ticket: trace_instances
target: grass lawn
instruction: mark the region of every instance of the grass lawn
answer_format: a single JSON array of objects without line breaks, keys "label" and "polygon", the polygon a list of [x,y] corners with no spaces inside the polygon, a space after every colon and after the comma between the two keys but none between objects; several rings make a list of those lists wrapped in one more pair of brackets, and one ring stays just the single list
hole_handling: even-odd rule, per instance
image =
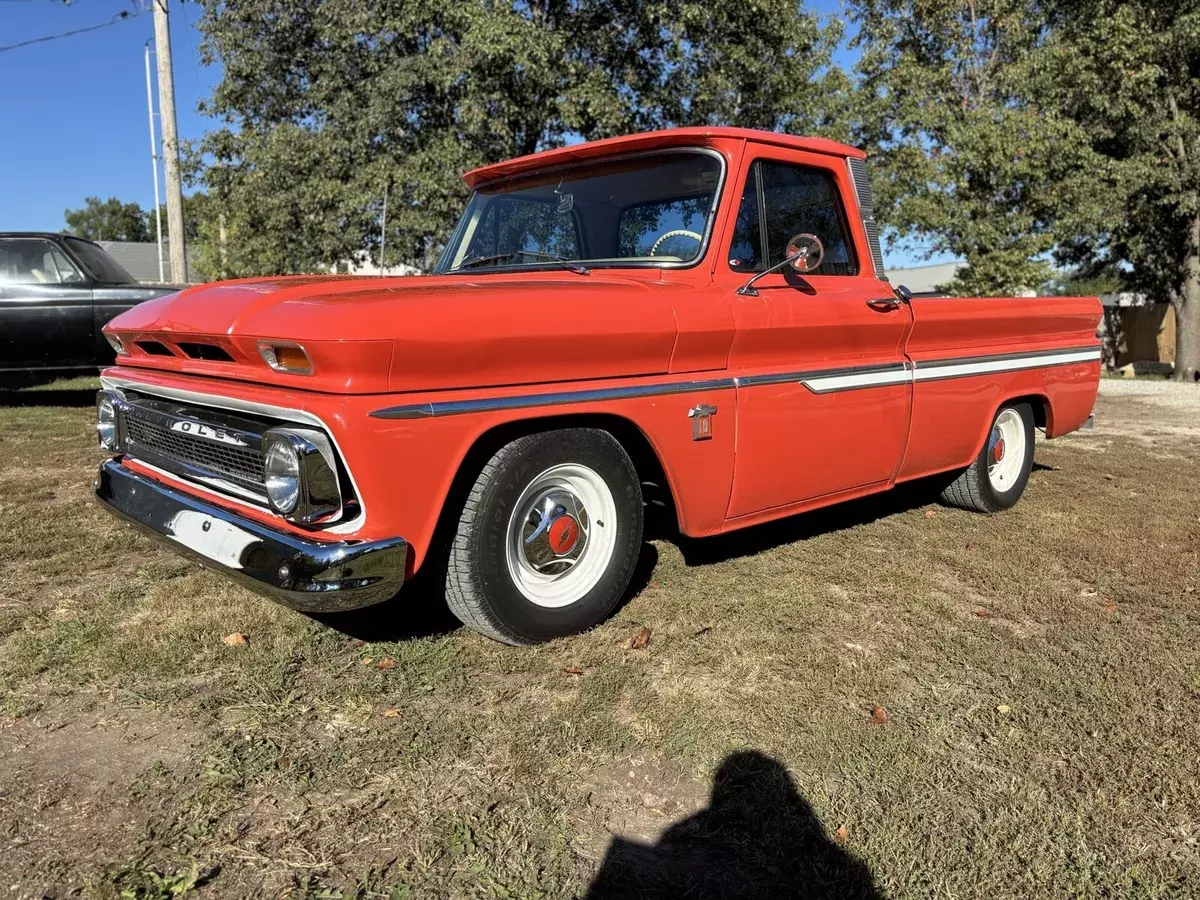
[{"label": "grass lawn", "polygon": [[[644,555],[642,590],[594,632],[535,648],[507,648],[456,628],[429,588],[406,589],[392,605],[321,623],[248,593],[133,534],[90,501],[95,446],[90,382],[79,381],[0,396],[0,887],[10,896],[84,896],[515,897],[735,896],[946,898],[1181,897],[1200,891],[1200,402],[1154,406],[1155,394],[1101,396],[1097,432],[1040,444],[1026,497],[1014,510],[991,518],[933,506],[927,492],[913,490],[713,541],[655,542]],[[652,634],[645,650],[628,647],[643,626]]]}]

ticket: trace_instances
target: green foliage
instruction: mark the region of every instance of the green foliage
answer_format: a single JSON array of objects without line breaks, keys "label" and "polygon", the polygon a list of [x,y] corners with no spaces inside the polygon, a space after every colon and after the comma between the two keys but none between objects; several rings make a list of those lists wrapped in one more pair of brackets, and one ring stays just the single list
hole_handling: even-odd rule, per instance
[{"label": "green foliage", "polygon": [[102,201],[99,197],[86,197],[84,207],[64,210],[64,217],[70,233],[90,240],[113,241],[152,241],[147,224],[147,214],[138,203],[121,203],[115,196]]},{"label": "green foliage", "polygon": [[860,29],[855,42],[861,48],[858,138],[873,156],[878,217],[889,229],[891,244],[919,243],[934,253],[951,253],[966,260],[950,290],[967,294],[1002,295],[1040,286],[1050,274],[1048,256],[1058,242],[1054,226],[1059,210],[1078,202],[1079,181],[1072,177],[1082,166],[1078,124],[1037,104],[1025,89],[1033,57],[1046,41],[1045,23],[1038,6],[1025,0],[889,0],[861,2],[855,10]]},{"label": "green foliage", "polygon": [[222,268],[228,275],[312,270],[367,256],[377,260],[382,197],[388,191],[387,263],[429,266],[461,210],[466,192],[460,174],[472,167],[568,143],[672,125],[727,124],[837,134],[847,86],[845,75],[827,65],[839,33],[785,0],[730,3],[611,0],[546,0],[536,3],[451,2],[354,4],[292,0],[252,0],[236,4],[203,0],[204,54],[222,62],[224,77],[205,109],[223,122],[194,149],[192,164],[217,209],[224,213],[227,237]]},{"label": "green foliage", "polygon": [[1083,140],[1096,159],[1089,201],[1064,216],[1064,255],[1083,262],[1120,261],[1130,267],[1126,282],[1158,300],[1171,300],[1178,314],[1176,375],[1189,378],[1200,366],[1200,79],[1200,4],[1193,0],[1166,0],[1148,5],[1108,0],[1056,0],[1048,6],[1052,31],[1032,86],[1046,106],[1079,122]]}]

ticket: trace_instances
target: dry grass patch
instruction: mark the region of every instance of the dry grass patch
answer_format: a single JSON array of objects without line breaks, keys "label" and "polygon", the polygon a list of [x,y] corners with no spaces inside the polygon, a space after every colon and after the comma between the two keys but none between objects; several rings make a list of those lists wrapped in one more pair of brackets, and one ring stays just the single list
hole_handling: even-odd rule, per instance
[{"label": "dry grass patch", "polygon": [[[179,895],[562,897],[584,894],[600,866],[658,864],[699,895],[729,887],[691,853],[700,832],[735,821],[712,852],[777,867],[791,892],[825,882],[828,896],[1168,897],[1195,891],[1200,872],[1200,716],[1200,447],[1171,430],[1188,424],[1165,411],[1162,433],[1148,437],[1131,425],[1042,445],[1026,499],[1010,513],[988,518],[933,506],[916,490],[715,541],[656,542],[657,563],[643,590],[594,632],[537,648],[509,649],[453,627],[428,591],[406,590],[391,606],[324,624],[264,601],[151,545],[86,502],[94,464],[90,403],[76,406],[0,406],[0,763],[0,850],[14,894]],[[707,812],[713,774],[730,754],[751,747],[787,767],[770,793],[745,795]],[[1117,423],[1139,396],[1102,403],[1100,419]],[[646,649],[628,647],[643,626],[651,631]],[[886,708],[887,724],[872,723],[874,708]]]}]

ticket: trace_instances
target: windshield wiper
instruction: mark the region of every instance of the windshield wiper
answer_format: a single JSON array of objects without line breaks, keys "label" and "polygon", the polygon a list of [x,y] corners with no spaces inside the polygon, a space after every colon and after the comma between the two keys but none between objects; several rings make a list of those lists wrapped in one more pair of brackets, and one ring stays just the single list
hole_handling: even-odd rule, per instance
[{"label": "windshield wiper", "polygon": [[472,258],[465,261],[457,266],[458,270],[469,268],[500,260],[512,259],[522,256],[531,256],[563,264],[563,267],[577,274],[584,275],[589,275],[591,270],[566,258],[552,254],[529,250],[518,250],[512,252]]}]

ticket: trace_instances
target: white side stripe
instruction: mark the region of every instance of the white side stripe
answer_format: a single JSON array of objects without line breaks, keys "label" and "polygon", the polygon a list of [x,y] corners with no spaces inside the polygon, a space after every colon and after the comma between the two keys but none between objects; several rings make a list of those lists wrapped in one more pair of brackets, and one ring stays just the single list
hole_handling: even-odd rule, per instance
[{"label": "white side stripe", "polygon": [[800,382],[815,393],[822,393],[866,387],[872,387],[904,383],[909,381],[912,376],[908,368],[886,371],[845,374],[802,379]]},{"label": "white side stripe", "polygon": [[917,364],[914,374],[915,381],[949,378],[989,373],[1011,371],[1080,362],[1094,361],[1101,359],[1101,352],[1098,348],[1093,350],[1062,352],[1020,358],[946,364]]}]

